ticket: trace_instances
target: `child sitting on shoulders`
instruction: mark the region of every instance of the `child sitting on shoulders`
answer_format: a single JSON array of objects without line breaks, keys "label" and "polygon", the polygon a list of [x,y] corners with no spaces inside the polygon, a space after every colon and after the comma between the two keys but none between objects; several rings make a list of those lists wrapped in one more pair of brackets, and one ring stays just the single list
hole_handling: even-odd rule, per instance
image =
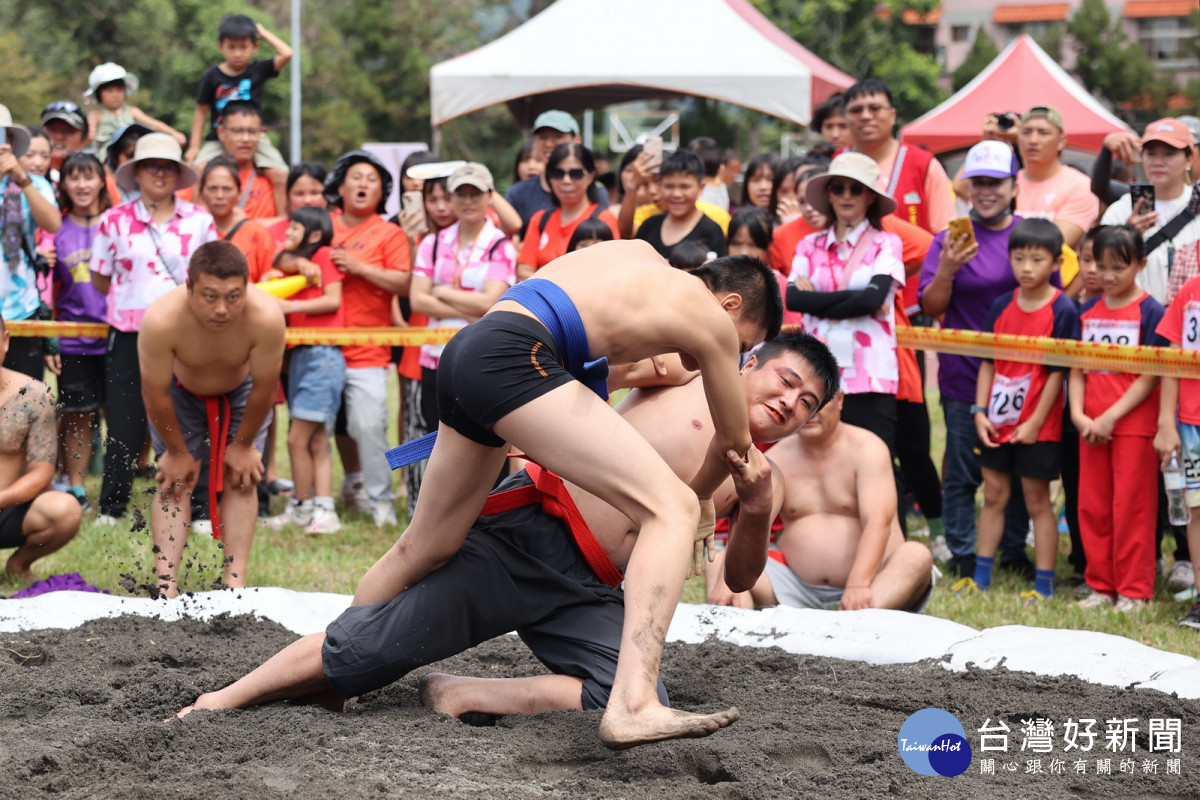
[{"label": "child sitting on shoulders", "polygon": [[106,159],[108,147],[115,132],[135,123],[143,125],[152,130],[169,134],[177,140],[181,147],[187,145],[187,136],[169,125],[146,114],[140,108],[127,104],[127,96],[137,91],[139,83],[137,78],[118,64],[107,62],[94,68],[88,77],[89,88],[84,94],[85,103],[96,99],[100,108],[93,109],[88,116],[89,129],[99,158],[102,162]]},{"label": "child sitting on shoulders", "polygon": [[[1069,394],[1072,418],[1080,434],[1079,520],[1087,563],[1085,578],[1094,594],[1080,602],[1084,608],[1110,607],[1125,613],[1147,604],[1153,595],[1156,567],[1155,529],[1157,522],[1157,460],[1153,444],[1159,413],[1157,376],[1071,368]],[[1136,285],[1137,274],[1146,266],[1144,238],[1132,225],[1101,226],[1092,245],[1103,294],[1083,304],[1080,317],[1083,341],[1119,345],[1159,345],[1163,340],[1155,333],[1165,311],[1155,299]]]},{"label": "child sitting on shoulders", "polygon": [[[985,492],[979,523],[975,572],[973,578],[963,578],[953,587],[960,595],[990,589],[996,552],[1002,537],[1013,475],[1019,476],[1025,503],[1034,526],[1036,574],[1033,588],[1020,596],[1029,604],[1053,596],[1058,533],[1049,484],[1059,476],[1064,370],[1059,367],[999,359],[984,359],[977,378],[976,405],[972,408],[978,437],[982,445],[979,459]],[[1078,314],[1072,301],[1049,281],[1061,264],[1062,234],[1052,222],[1042,219],[1025,219],[1016,224],[1008,241],[1008,256],[1019,288],[996,299],[983,328],[985,332],[1066,339],[1078,339]]]},{"label": "child sitting on shoulders", "polygon": [[[292,49],[284,42],[246,15],[227,15],[220,20],[218,30],[218,49],[224,59],[221,63],[210,68],[203,74],[198,91],[189,146],[183,158],[199,170],[211,159],[221,154],[223,149],[216,132],[226,104],[233,100],[251,101],[261,110],[266,81],[277,76],[279,72],[291,59]],[[265,134],[259,138],[254,163],[270,179],[274,192],[276,209],[287,209],[286,187],[289,169],[281,154]],[[265,39],[277,53],[272,59],[252,60],[260,45],[259,38]],[[206,134],[204,129],[210,113],[212,118]]]},{"label": "child sitting on shoulders", "polygon": [[[287,525],[297,525],[310,534],[328,534],[340,530],[340,521],[334,507],[329,429],[336,419],[346,378],[345,361],[340,347],[333,345],[297,345],[289,348],[288,399],[290,422],[287,440],[294,485],[293,497],[283,514],[265,520],[266,527],[277,530]],[[334,265],[329,256],[333,232],[332,220],[327,209],[301,206],[291,213],[284,250],[316,264],[320,270],[320,283],[304,289],[292,297],[279,299],[290,327],[344,327],[344,316],[341,304],[343,275]]]}]

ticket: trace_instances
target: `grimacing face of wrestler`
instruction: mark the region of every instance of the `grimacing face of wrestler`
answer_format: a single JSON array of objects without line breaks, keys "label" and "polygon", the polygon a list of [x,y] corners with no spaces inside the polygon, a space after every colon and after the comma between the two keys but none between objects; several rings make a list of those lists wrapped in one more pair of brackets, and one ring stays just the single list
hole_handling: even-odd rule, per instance
[{"label": "grimacing face of wrestler", "polygon": [[239,318],[245,309],[247,286],[247,280],[243,277],[218,278],[210,274],[201,273],[194,282],[188,281],[188,303],[193,314],[203,327],[212,331],[220,331]]},{"label": "grimacing face of wrestler", "polygon": [[822,385],[807,361],[795,353],[784,351],[765,362],[759,362],[756,356],[751,356],[741,370],[743,389],[746,401],[751,438],[756,442],[773,442],[792,434],[810,419],[821,402],[820,392]]}]

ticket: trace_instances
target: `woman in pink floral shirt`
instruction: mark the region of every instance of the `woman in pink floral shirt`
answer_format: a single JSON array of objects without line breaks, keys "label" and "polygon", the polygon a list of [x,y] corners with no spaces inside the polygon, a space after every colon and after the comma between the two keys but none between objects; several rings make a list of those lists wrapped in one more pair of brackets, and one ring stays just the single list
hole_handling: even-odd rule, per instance
[{"label": "woman in pink floral shirt", "polygon": [[212,216],[202,208],[175,198],[175,191],[193,185],[197,173],[182,161],[180,145],[168,134],[150,133],[138,140],[134,158],[119,167],[115,177],[123,190],[141,189],[139,198],[106,211],[100,222],[93,245],[93,285],[107,296],[109,332],[107,343],[105,393],[108,432],[99,521],[114,522],[125,514],[131,494],[135,466],[148,430],[142,398],[136,339],[145,310],[162,295],[186,281],[189,257],[201,244],[219,239]]},{"label": "woman in pink floral shirt", "polygon": [[787,309],[804,313],[804,329],[825,341],[839,362],[845,398],[842,419],[878,434],[895,453],[898,374],[893,296],[905,281],[901,239],[893,233],[882,232],[880,219],[896,209],[895,200],[875,190],[879,170],[874,160],[862,154],[850,152],[835,157],[827,173],[811,180],[806,187],[807,202],[834,222],[828,228],[805,237],[796,248],[787,297]]}]

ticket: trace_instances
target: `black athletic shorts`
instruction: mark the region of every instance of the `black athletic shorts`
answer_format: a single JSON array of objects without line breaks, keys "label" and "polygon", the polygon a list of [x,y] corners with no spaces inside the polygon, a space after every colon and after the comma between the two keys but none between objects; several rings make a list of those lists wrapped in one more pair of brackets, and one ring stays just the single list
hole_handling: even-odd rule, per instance
[{"label": "black athletic shorts", "polygon": [[979,466],[998,472],[1034,479],[1052,481],[1059,477],[1061,457],[1061,443],[1039,441],[1029,445],[1008,443],[1001,444],[998,448],[980,447]]},{"label": "black athletic shorts", "polygon": [[64,411],[71,412],[91,411],[100,407],[104,401],[105,371],[105,354],[85,355],[64,353],[61,357],[62,367],[58,381],[59,393],[59,401]]},{"label": "black athletic shorts", "polygon": [[23,532],[23,521],[33,501],[31,501],[0,510],[0,549],[22,547],[26,538]]},{"label": "black athletic shorts", "polygon": [[564,367],[559,347],[542,324],[532,317],[512,312],[496,311],[458,331],[447,345],[438,364],[437,393],[439,420],[473,441],[492,447],[503,447],[506,442],[491,431],[493,424],[512,411],[574,379]]},{"label": "black athletic shorts", "polygon": [[[515,630],[533,653],[551,672],[584,679],[581,700],[584,709],[605,708],[614,678],[624,616],[623,592],[604,583],[587,564],[565,524],[535,504],[478,519],[460,549],[447,564],[389,601],[351,607],[329,626],[322,653],[323,671],[333,689],[348,698],[384,687],[415,669],[462,652],[485,641]],[[532,482],[523,470],[508,477],[496,491],[512,489]],[[660,679],[657,690],[661,703],[669,700]]]}]

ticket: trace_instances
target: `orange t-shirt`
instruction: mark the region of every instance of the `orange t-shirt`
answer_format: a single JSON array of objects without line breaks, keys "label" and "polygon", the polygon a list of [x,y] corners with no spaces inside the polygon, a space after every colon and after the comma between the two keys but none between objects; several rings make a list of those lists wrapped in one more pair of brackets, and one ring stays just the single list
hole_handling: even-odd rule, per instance
[{"label": "orange t-shirt", "polygon": [[[398,226],[387,223],[376,214],[366,221],[350,228],[345,225],[341,216],[334,218],[332,247],[344,249],[357,260],[376,268],[388,270],[412,271],[407,238]],[[360,276],[347,274],[343,282],[343,305],[346,327],[391,327],[391,293]],[[379,367],[388,365],[391,360],[391,347],[384,346],[346,345],[342,348],[348,368]]]},{"label": "orange t-shirt", "polygon": [[247,219],[237,228],[232,237],[225,237],[232,243],[246,256],[249,267],[249,283],[259,283],[272,269],[276,248],[273,239],[267,229],[251,219]]},{"label": "orange t-shirt", "polygon": [[[591,204],[584,212],[568,225],[561,225],[561,209],[554,209],[539,238],[538,232],[545,210],[539,211],[532,216],[526,229],[526,235],[517,260],[519,264],[528,264],[538,270],[554,259],[564,255],[575,230],[582,221],[591,217],[597,208],[597,204]],[[606,209],[599,212],[596,217],[608,225],[612,232],[614,239],[621,239],[616,218],[611,212]]]},{"label": "orange t-shirt", "polygon": [[[239,205],[250,219],[270,219],[278,216],[275,205],[273,186],[268,178],[252,166],[240,173],[241,189],[242,193],[239,197]],[[198,202],[193,199],[197,187],[189,187],[176,192],[178,198],[191,202]],[[245,203],[240,202],[244,195]],[[249,185],[249,191],[247,195],[247,185]]]}]

